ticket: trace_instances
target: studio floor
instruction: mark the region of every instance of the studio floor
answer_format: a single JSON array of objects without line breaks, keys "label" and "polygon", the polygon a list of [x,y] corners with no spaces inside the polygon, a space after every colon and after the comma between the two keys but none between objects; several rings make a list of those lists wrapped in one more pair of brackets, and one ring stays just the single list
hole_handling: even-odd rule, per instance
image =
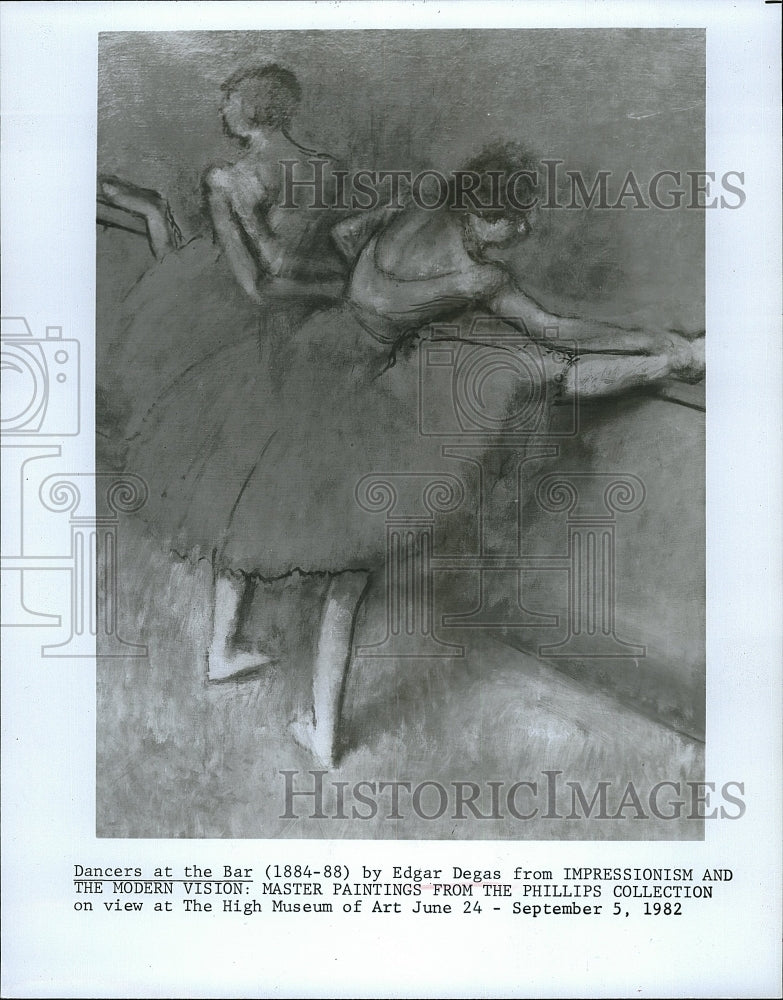
[{"label": "studio floor", "polygon": [[[654,818],[645,797],[658,781],[701,780],[704,766],[703,744],[639,713],[604,690],[566,676],[549,664],[507,645],[491,630],[452,631],[448,639],[465,644],[465,656],[446,659],[355,658],[348,678],[338,765],[325,775],[320,818],[312,796],[286,801],[286,787],[312,790],[317,763],[291,739],[288,723],[311,703],[311,666],[324,585],[323,578],[294,576],[269,584],[259,582],[246,621],[247,640],[260,640],[276,661],[253,677],[216,684],[207,683],[205,653],[209,633],[212,568],[205,560],[195,565],[162,551],[137,521],[126,520],[119,535],[119,632],[126,640],[146,643],[147,657],[100,657],[97,686],[97,835],[103,837],[208,838],[642,840],[701,839],[702,822]],[[641,819],[631,799],[618,818],[583,817],[566,819],[573,807],[568,782],[579,783],[589,802],[599,782],[608,782],[608,815],[614,816],[630,781],[638,792],[647,818]],[[384,597],[378,587],[370,592],[357,622],[355,645],[374,641],[383,629]],[[379,783],[398,781],[427,786],[416,804],[402,787],[398,818],[391,818],[390,792],[378,793]],[[475,803],[482,818],[456,805],[454,782],[473,782],[480,788]],[[547,817],[545,771],[559,771],[557,816]],[[538,799],[528,789],[513,800],[517,812],[533,818],[520,819],[507,807],[507,789],[520,781],[537,782]],[[375,790],[376,810],[351,798],[358,782],[375,783]],[[334,797],[337,782],[347,782],[343,816]],[[491,782],[499,783],[499,807],[491,806]],[[442,811],[437,785],[447,789],[448,806]],[[295,619],[305,627],[285,627]]]}]

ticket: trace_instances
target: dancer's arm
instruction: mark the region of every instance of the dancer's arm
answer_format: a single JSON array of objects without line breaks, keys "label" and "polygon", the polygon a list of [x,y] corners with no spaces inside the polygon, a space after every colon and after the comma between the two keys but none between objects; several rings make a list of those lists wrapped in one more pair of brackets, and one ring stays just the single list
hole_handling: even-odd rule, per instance
[{"label": "dancer's arm", "polygon": [[397,214],[399,210],[387,208],[382,208],[365,211],[352,215],[333,226],[331,230],[331,237],[341,254],[348,263],[354,263],[360,252],[372,236],[381,229]]},{"label": "dancer's arm", "polygon": [[217,239],[239,284],[252,300],[262,302],[256,286],[258,278],[258,264],[247,248],[240,229],[233,213],[230,195],[226,187],[222,184],[219,171],[213,170],[206,175],[204,183],[208,207]]}]

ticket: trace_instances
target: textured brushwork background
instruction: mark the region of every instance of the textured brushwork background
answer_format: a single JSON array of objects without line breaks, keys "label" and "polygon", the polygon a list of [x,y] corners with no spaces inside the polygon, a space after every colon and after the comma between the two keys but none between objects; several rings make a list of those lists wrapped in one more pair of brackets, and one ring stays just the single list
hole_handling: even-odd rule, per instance
[{"label": "textured brushwork background", "polygon": [[[453,169],[493,138],[514,138],[587,173],[609,168],[620,178],[631,168],[642,182],[658,169],[701,169],[704,164],[704,36],[696,31],[538,31],[350,32],[111,34],[100,39],[98,169],[164,192],[188,237],[205,230],[198,183],[207,165],[233,155],[218,118],[219,84],[240,66],[276,61],[296,71],[305,97],[294,129],[297,138],[366,168]],[[555,767],[571,780],[639,783],[702,778],[704,726],[704,413],[644,395],[583,409],[581,436],[564,447],[556,469],[633,472],[647,487],[645,507],[618,525],[618,633],[649,648],[646,660],[542,662],[530,654],[549,635],[470,633],[455,638],[469,645],[464,661],[356,661],[348,681],[343,760],[334,777],[339,780],[524,780]],[[283,820],[281,769],[307,769],[312,763],[288,738],[287,722],[306,703],[323,580],[295,579],[258,587],[246,626],[249,637],[262,631],[279,655],[278,664],[256,680],[207,687],[203,660],[208,630],[209,567],[175,560],[129,520],[120,531],[120,610],[123,633],[150,645],[149,660],[103,659],[98,670],[97,832],[108,837],[326,837],[598,839],[676,839],[702,836],[701,823],[650,821],[403,821]],[[539,252],[515,263],[519,282],[552,309],[606,318],[634,311],[656,323],[698,327],[703,317],[704,230],[701,212],[553,211],[538,239]],[[119,384],[125,374],[112,369],[111,317],[122,295],[152,261],[143,240],[117,231],[98,232],[97,353],[99,393]],[[562,518],[529,511],[526,551],[563,550],[566,530]],[[558,573],[526,582],[526,602],[535,609],[564,613],[566,594]],[[376,586],[359,618],[357,642],[373,641],[381,628],[383,597]],[[98,441],[102,464],[112,467],[111,441]]]}]

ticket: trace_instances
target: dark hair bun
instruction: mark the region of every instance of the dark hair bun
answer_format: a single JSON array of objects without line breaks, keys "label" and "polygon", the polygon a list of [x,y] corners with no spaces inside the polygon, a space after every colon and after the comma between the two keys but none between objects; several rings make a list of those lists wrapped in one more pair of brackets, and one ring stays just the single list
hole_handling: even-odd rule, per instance
[{"label": "dark hair bun", "polygon": [[493,204],[493,208],[475,212],[488,218],[498,218],[506,216],[518,216],[528,214],[519,206],[532,204],[538,191],[538,179],[539,165],[538,158],[527,148],[516,142],[497,141],[488,145],[462,167],[462,171],[479,174],[480,184],[476,192],[482,204]]},{"label": "dark hair bun", "polygon": [[277,64],[272,64],[261,67],[239,70],[222,85],[222,90],[228,95],[238,91],[241,95],[247,125],[253,127],[287,128],[301,100],[301,87],[295,75]]}]

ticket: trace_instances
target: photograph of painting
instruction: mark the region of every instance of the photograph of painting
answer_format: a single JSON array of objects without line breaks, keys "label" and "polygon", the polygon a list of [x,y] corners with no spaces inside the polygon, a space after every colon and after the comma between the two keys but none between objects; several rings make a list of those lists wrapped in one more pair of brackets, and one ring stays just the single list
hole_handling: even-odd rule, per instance
[{"label": "photograph of painting", "polygon": [[220,838],[590,840],[698,840],[704,836],[684,789],[705,777],[704,203],[714,196],[733,208],[743,195],[731,174],[705,184],[705,32],[699,29],[595,29],[111,32],[100,35],[97,121],[96,504],[112,509],[111,546],[95,553],[117,626],[98,646],[96,832],[103,838]]}]

